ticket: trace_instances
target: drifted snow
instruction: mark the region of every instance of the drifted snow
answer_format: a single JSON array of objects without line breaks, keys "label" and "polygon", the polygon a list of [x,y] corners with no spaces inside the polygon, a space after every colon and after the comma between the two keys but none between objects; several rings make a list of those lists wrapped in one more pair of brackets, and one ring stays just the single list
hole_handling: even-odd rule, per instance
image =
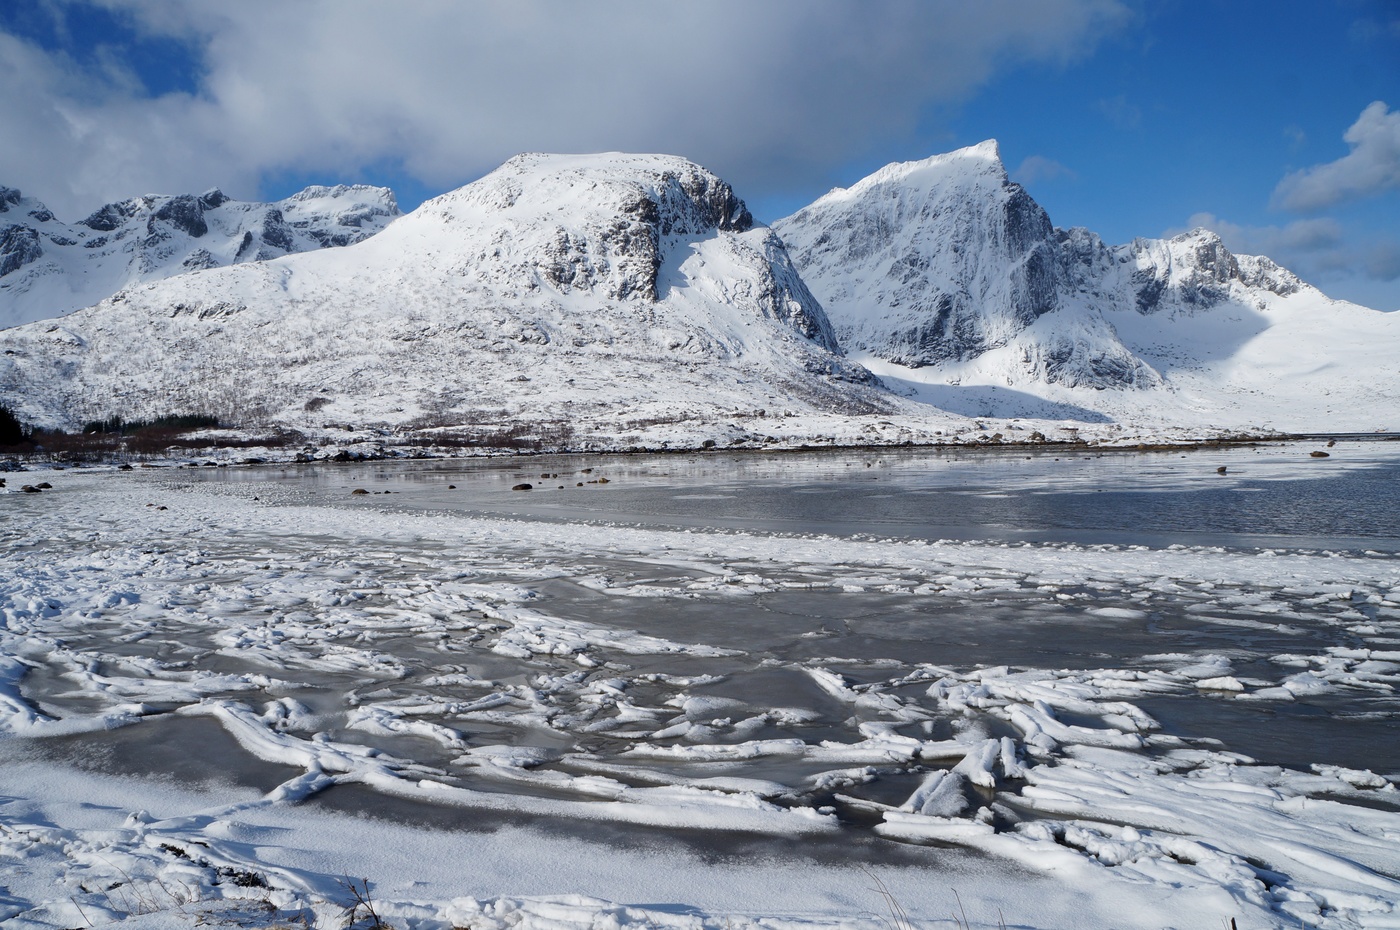
[{"label": "drifted snow", "polygon": [[[1,920],[18,929],[95,926],[281,925],[299,915],[324,928],[344,927],[345,877],[370,876],[380,914],[394,926],[419,928],[820,927],[872,930],[886,915],[876,878],[923,924],[956,915],[975,926],[1201,926],[1233,916],[1244,926],[1394,927],[1399,894],[1394,775],[1321,764],[1305,770],[1261,764],[1214,744],[1167,735],[1139,704],[1154,697],[1213,692],[1211,700],[1290,704],[1295,690],[1368,695],[1384,714],[1400,681],[1400,569],[1392,555],[1308,550],[926,541],[515,519],[349,505],[268,482],[194,484],[165,474],[66,474],[49,496],[12,495],[2,534],[13,563],[0,579]],[[1016,603],[1035,618],[1085,611],[1107,626],[1186,604],[1209,622],[1269,623],[1328,630],[1338,646],[1250,663],[1203,649],[1093,667],[949,667],[924,660],[718,649],[731,606],[788,591],[922,596],[973,617]],[[158,739],[173,722],[204,726],[237,746],[206,763],[207,785],[90,773],[45,753],[47,742]],[[439,811],[435,830],[335,813],[316,801],[349,789],[383,804],[411,800]],[[637,604],[705,606],[704,624],[665,623],[669,636],[632,634],[617,617],[645,618]],[[757,669],[809,680],[782,704],[722,684]],[[219,779],[219,767],[248,768],[242,756],[263,762],[264,788]],[[907,793],[876,801],[866,787],[904,775]],[[908,843],[905,854],[859,869],[874,847]],[[729,855],[705,853],[734,830],[748,839]],[[840,828],[824,805],[833,799],[855,816]],[[560,600],[540,593],[564,583],[582,592]],[[890,620],[877,609],[850,622],[876,626]],[[236,874],[257,874],[269,887],[239,887]]]}]

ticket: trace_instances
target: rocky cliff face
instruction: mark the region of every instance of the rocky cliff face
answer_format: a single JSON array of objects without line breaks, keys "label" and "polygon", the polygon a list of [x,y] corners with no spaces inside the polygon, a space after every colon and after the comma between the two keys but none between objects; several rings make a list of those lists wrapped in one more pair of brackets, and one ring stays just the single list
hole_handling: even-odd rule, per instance
[{"label": "rocky cliff face", "polygon": [[1050,219],[1019,185],[1010,182],[991,142],[961,152],[920,162],[888,166],[848,190],[837,190],[774,226],[789,247],[802,274],[827,307],[843,344],[913,367],[970,358],[1005,342],[1058,304],[1057,256]]},{"label": "rocky cliff face", "polygon": [[[877,411],[892,403],[867,371],[840,356],[827,316],[794,269],[780,239],[753,219],[727,183],[680,157],[614,155],[517,157],[474,184],[427,202],[371,239],[346,247],[234,265],[125,288],[99,305],[53,321],[0,332],[0,399],[38,423],[70,424],[114,413],[132,419],[173,410],[213,413],[235,423],[445,425],[488,418],[569,423],[579,429],[602,420],[715,419],[758,410]],[[226,208],[195,199],[163,203],[142,215],[177,242],[194,241],[198,222]],[[96,222],[122,222],[120,205]],[[258,218],[276,229],[271,210]]]},{"label": "rocky cliff face", "polygon": [[1259,291],[1283,297],[1298,293],[1305,285],[1296,276],[1264,257],[1233,255],[1217,235],[1205,229],[1196,229],[1168,240],[1139,239],[1111,250],[1116,263],[1129,269],[1125,279],[1116,282],[1121,293],[1131,297],[1133,306],[1142,313],[1203,311],[1232,300],[1257,301]]},{"label": "rocky cliff face", "polygon": [[825,306],[844,346],[910,368],[961,366],[996,352],[999,377],[1009,385],[1047,383],[1098,388],[1153,388],[1162,382],[1161,372],[1120,338],[1121,312],[1176,315],[1203,312],[1226,303],[1259,304],[1262,295],[1289,296],[1306,285],[1265,258],[1233,256],[1216,235],[1199,229],[1170,240],[1141,240],[1111,248],[1086,229],[1055,229],[1047,215],[1020,185],[1010,181],[993,141],[925,160],[888,166],[848,189],[836,190],[774,226],[785,240],[801,273]]},{"label": "rocky cliff face", "polygon": [[391,191],[363,186],[311,187],[285,200],[269,204],[234,201],[216,189],[202,195],[146,196],[105,205],[71,226],[60,221],[39,201],[23,197],[18,190],[0,187],[0,327],[60,316],[104,299],[129,284],[160,279],[176,274],[354,243],[375,234],[400,214]]}]

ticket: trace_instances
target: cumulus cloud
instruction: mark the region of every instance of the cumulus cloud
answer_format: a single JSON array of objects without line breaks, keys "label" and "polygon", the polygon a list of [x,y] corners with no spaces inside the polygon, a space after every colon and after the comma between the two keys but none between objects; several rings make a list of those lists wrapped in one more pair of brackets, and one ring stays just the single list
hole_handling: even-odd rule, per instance
[{"label": "cumulus cloud", "polygon": [[203,67],[195,92],[148,96],[129,81],[78,79],[70,60],[1,33],[0,162],[14,173],[0,182],[31,188],[62,214],[133,192],[191,190],[220,183],[239,196],[254,196],[260,180],[274,174],[353,173],[369,165],[392,165],[427,185],[443,189],[469,181],[519,151],[667,151],[693,157],[737,184],[783,188],[825,182],[835,167],[912,132],[930,105],[965,99],[1008,63],[1065,63],[1083,55],[1132,16],[1125,0],[891,0],[854,4],[839,0],[712,0],[703,4],[657,3],[646,0],[496,0],[386,4],[370,0],[54,0],[72,16],[95,4],[130,17],[139,29],[192,44]]},{"label": "cumulus cloud", "polygon": [[1215,231],[1232,251],[1243,254],[1266,255],[1277,259],[1280,254],[1316,253],[1341,246],[1343,239],[1343,229],[1336,220],[1329,218],[1302,219],[1282,226],[1248,226],[1237,224],[1208,213],[1196,213],[1188,219],[1188,228],[1202,227]]},{"label": "cumulus cloud", "polygon": [[1098,102],[1098,108],[1105,118],[1115,127],[1121,130],[1128,131],[1141,129],[1143,117],[1141,109],[1136,105],[1130,102],[1125,95],[1120,94],[1112,98],[1103,99]]},{"label": "cumulus cloud", "polygon": [[1054,160],[1040,155],[1031,155],[1024,159],[1011,176],[1017,182],[1027,186],[1061,179],[1074,180],[1078,176],[1073,170]]},{"label": "cumulus cloud", "polygon": [[1285,176],[1275,189],[1271,202],[1274,206],[1297,212],[1314,212],[1400,188],[1400,111],[1391,112],[1384,102],[1376,101],[1365,108],[1358,119],[1343,136],[1352,151],[1335,161],[1303,169]]}]

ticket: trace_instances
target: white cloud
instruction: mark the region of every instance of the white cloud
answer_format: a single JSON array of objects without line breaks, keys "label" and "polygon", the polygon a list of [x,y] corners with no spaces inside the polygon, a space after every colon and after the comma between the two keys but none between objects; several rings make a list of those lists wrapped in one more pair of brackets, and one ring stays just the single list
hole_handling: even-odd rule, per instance
[{"label": "white cloud", "polygon": [[1400,111],[1390,112],[1384,102],[1376,101],[1365,108],[1358,119],[1345,133],[1344,138],[1351,148],[1350,152],[1338,160],[1304,169],[1285,176],[1275,189],[1272,200],[1274,206],[1298,212],[1313,212],[1400,188]]},{"label": "white cloud", "polygon": [[[204,189],[216,178],[227,185],[256,189],[256,174],[245,165],[241,167],[233,150],[215,129],[217,122],[209,107],[180,94],[150,101],[131,97],[127,81],[104,93],[95,91],[65,60],[49,56],[0,32],[0,123],[0,163],[8,174],[0,183],[19,187],[51,204],[64,219],[73,220],[111,198],[151,192]],[[218,165],[219,175],[208,171],[208,165]]]},{"label": "white cloud", "polygon": [[1329,218],[1302,219],[1283,226],[1246,226],[1234,223],[1209,213],[1196,213],[1188,219],[1187,228],[1203,227],[1218,233],[1231,251],[1241,254],[1265,255],[1286,264],[1280,256],[1323,252],[1339,247],[1343,241],[1343,230],[1338,222]]},{"label": "white cloud", "polygon": [[1073,170],[1054,160],[1040,155],[1031,155],[1024,159],[1011,175],[1014,180],[1026,186],[1062,179],[1073,180],[1078,176]]},{"label": "white cloud", "polygon": [[1141,109],[1136,105],[1130,102],[1125,95],[1120,94],[1112,98],[1103,99],[1097,102],[1099,110],[1114,127],[1126,131],[1138,130],[1142,125],[1143,115]]},{"label": "white cloud", "polygon": [[354,172],[370,164],[396,164],[432,188],[463,184],[519,151],[667,151],[691,156],[740,187],[811,184],[839,165],[913,132],[931,104],[965,99],[1005,64],[1067,62],[1090,51],[1098,40],[1129,21],[1126,0],[884,0],[855,4],[839,0],[710,0],[704,4],[614,0],[580,3],[557,0],[422,0],[407,4],[349,0],[60,0],[72,14],[93,3],[127,13],[149,31],[196,43],[205,68],[197,94],[146,98],[127,80],[98,87],[75,80],[72,63],[0,33],[0,161],[10,173],[0,182],[30,189],[63,215],[90,209],[104,200],[146,191],[194,190],[218,183],[238,196],[254,196],[259,179],[276,172]]},{"label": "white cloud", "polygon": [[1329,218],[1298,219],[1283,226],[1245,226],[1233,223],[1208,213],[1197,213],[1188,220],[1190,226],[1203,226],[1218,233],[1231,250],[1244,254],[1255,254],[1275,257],[1280,254],[1316,253],[1342,246],[1344,235],[1342,227],[1336,220]]}]

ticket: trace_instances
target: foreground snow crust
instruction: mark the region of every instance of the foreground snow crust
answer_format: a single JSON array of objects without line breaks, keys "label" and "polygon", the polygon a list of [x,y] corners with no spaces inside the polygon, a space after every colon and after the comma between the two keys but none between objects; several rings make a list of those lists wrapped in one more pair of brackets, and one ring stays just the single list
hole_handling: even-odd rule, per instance
[{"label": "foreground snow crust", "polygon": [[[369,877],[379,916],[411,928],[886,927],[885,886],[919,925],[1201,927],[1238,915],[1241,926],[1400,927],[1400,802],[1389,774],[1319,765],[1303,771],[1259,763],[1212,743],[1168,736],[1136,702],[1155,696],[1212,693],[1221,700],[1286,703],[1321,693],[1391,696],[1400,680],[1400,561],[1382,553],[904,540],[662,528],[402,511],[382,499],[315,498],[277,483],[199,484],[169,475],[63,475],[54,493],[0,497],[7,568],[0,576],[0,919],[8,927],[278,925],[297,918],[323,928],[344,926],[347,878]],[[823,656],[824,626],[798,638],[817,649],[800,660],[756,638],[751,657],[725,625],[726,607],[785,593],[919,596],[973,613],[1014,607],[1042,620],[1070,610],[1107,626],[1179,605],[1220,626],[1335,629],[1337,646],[1240,671],[1229,654],[1168,654],[1128,668],[946,667],[929,662]],[[205,779],[112,774],[87,756],[170,726],[185,726],[186,752],[210,757]],[[658,616],[698,604],[711,632],[691,640],[617,626],[603,609],[556,616],[540,593],[564,585],[610,605],[656,604]],[[786,707],[724,694],[724,681],[752,666],[808,683]],[[356,796],[361,810],[418,811],[377,821],[320,801]],[[900,798],[867,790],[880,783],[909,785]]]}]

